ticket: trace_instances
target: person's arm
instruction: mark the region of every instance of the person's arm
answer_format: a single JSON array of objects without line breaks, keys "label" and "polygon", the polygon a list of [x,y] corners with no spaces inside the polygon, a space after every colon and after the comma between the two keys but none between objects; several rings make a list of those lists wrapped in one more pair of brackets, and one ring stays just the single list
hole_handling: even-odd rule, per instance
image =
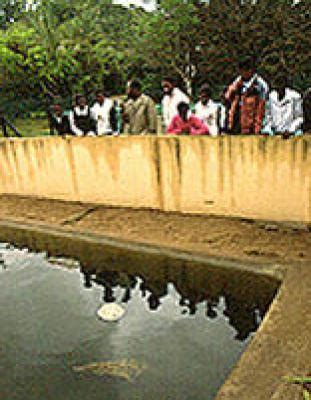
[{"label": "person's arm", "polygon": [[170,134],[179,134],[183,133],[182,127],[178,126],[178,117],[174,117],[170,123],[167,129],[167,133]]},{"label": "person's arm", "polygon": [[257,107],[255,113],[254,134],[260,134],[262,129],[262,126],[265,114],[266,101],[263,99],[259,98],[258,100]]},{"label": "person's arm", "polygon": [[55,123],[53,115],[52,108],[50,105],[47,109],[47,117],[49,125],[50,135],[54,135],[55,129]]},{"label": "person's arm", "polygon": [[225,93],[225,99],[230,102],[231,102],[240,89],[242,87],[243,83],[242,79],[239,76],[233,83],[229,85]]},{"label": "person's arm", "polygon": [[65,134],[70,134],[72,133],[70,127],[69,117],[67,115],[63,115],[63,120],[64,132],[63,136],[67,135]]},{"label": "person's arm", "polygon": [[191,119],[191,135],[205,135],[209,134],[209,130],[206,124],[198,118],[194,116],[192,116]]},{"label": "person's arm", "polygon": [[147,109],[148,128],[148,133],[154,134],[155,132],[156,134],[157,126],[157,115],[156,111],[155,104],[151,98],[148,100]]},{"label": "person's arm", "polygon": [[180,97],[179,102],[184,102],[188,104],[190,104],[190,99],[186,94],[181,91],[180,92]]},{"label": "person's arm", "polygon": [[293,120],[290,125],[289,130],[290,133],[294,133],[301,129],[303,124],[303,101],[301,97],[298,97],[293,100]]},{"label": "person's arm", "polygon": [[[50,131],[50,135],[55,136],[53,135],[58,135],[59,133],[58,129],[57,129],[55,117],[51,114],[49,117],[49,123]],[[56,130],[56,134],[55,132]]]},{"label": "person's arm", "polygon": [[93,120],[97,122],[98,119],[96,111],[96,104],[94,104],[90,109],[90,116]]},{"label": "person's arm", "polygon": [[168,128],[171,122],[169,116],[169,108],[167,102],[167,95],[165,95],[162,101],[162,109],[163,121],[166,128]]},{"label": "person's arm", "polygon": [[110,110],[109,117],[110,125],[113,133],[114,133],[118,132],[117,115],[115,103],[114,102]]},{"label": "person's arm", "polygon": [[263,133],[273,135],[273,119],[271,105],[271,99],[269,98],[270,99],[266,102],[265,109],[265,116],[263,122],[262,134]]},{"label": "person's arm", "polygon": [[209,123],[208,124],[209,134],[215,136],[219,135],[220,131],[220,106],[214,103],[212,108],[211,111],[211,118]]},{"label": "person's arm", "polygon": [[74,118],[74,113],[72,110],[69,115],[69,118],[70,128],[73,134],[77,136],[83,136],[83,132],[75,125]]},{"label": "person's arm", "polygon": [[94,134],[98,135],[99,133],[99,123],[98,114],[96,110],[96,102],[90,109],[89,117],[90,119],[90,123],[91,129],[89,133],[92,135]]},{"label": "person's arm", "polygon": [[194,113],[197,117],[198,115],[198,103],[196,103],[194,109]]}]

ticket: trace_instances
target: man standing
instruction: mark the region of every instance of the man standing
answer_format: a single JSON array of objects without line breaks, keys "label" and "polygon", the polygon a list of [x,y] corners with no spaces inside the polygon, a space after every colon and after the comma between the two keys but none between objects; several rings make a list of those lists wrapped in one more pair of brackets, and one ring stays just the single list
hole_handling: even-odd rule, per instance
[{"label": "man standing", "polygon": [[262,132],[271,135],[278,134],[276,133],[282,134],[286,137],[293,135],[301,135],[302,133],[303,116],[302,97],[298,92],[290,88],[289,88],[287,75],[284,72],[275,79],[274,89],[270,93],[268,99],[266,111],[265,125]]},{"label": "man standing", "polygon": [[304,118],[303,131],[306,133],[311,134],[311,88],[308,88],[305,92],[303,98],[303,106]]},{"label": "man standing", "polygon": [[166,131],[172,120],[178,113],[177,105],[183,102],[189,104],[190,101],[188,96],[181,91],[176,85],[176,79],[167,77],[162,80],[162,87],[164,95],[162,102],[162,106],[163,120],[165,127]]},{"label": "man standing", "polygon": [[96,101],[91,109],[91,115],[96,123],[96,131],[98,136],[116,134],[118,129],[117,130],[117,125],[116,110],[113,101],[105,96],[103,92],[99,90],[96,94]]},{"label": "man standing", "polygon": [[141,86],[140,82],[133,80],[129,82],[128,81],[127,92],[128,97],[123,107],[123,113],[122,113],[124,129],[124,133],[131,134],[156,134],[157,118],[155,105],[154,101],[148,96],[142,93]]},{"label": "man standing", "polygon": [[200,90],[199,102],[195,105],[195,113],[198,118],[208,127],[210,136],[215,136],[219,135],[220,131],[220,127],[222,118],[222,113],[225,112],[221,104],[216,104],[211,98],[211,93],[210,89],[208,85],[203,85]]},{"label": "man standing", "polygon": [[96,126],[95,122],[92,117],[90,109],[87,103],[86,97],[82,95],[77,95],[75,101],[75,105],[73,109],[69,115],[70,127],[73,134],[77,136],[95,136]]},{"label": "man standing", "polygon": [[235,134],[258,134],[261,132],[263,119],[265,114],[265,105],[268,92],[268,85],[256,72],[254,62],[252,58],[247,58],[239,64],[240,76],[226,89],[225,98],[230,103],[228,119],[228,131]]}]

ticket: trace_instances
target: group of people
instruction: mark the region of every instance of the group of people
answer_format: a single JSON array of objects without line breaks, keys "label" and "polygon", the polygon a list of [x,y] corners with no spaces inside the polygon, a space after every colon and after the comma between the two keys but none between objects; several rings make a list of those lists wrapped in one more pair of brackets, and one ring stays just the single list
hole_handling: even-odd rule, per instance
[{"label": "group of people", "polygon": [[[271,91],[266,81],[257,73],[254,61],[249,57],[239,64],[239,76],[223,91],[220,102],[212,101],[210,88],[206,83],[200,88],[198,101],[191,110],[190,98],[178,87],[174,78],[168,77],[162,80],[163,97],[162,102],[162,112],[163,132],[176,135],[207,135],[216,136],[222,134],[263,134],[270,135],[281,134],[285,136],[300,135],[304,132],[311,131],[310,116],[310,90],[308,90],[304,100],[302,95],[290,87],[286,73],[281,73],[275,79]],[[116,104],[101,91],[96,92],[96,101],[91,108],[87,103],[86,97],[82,95],[76,95],[75,104],[67,117],[59,104],[54,105],[51,119],[53,128],[60,134],[72,134],[78,136],[87,136],[117,135],[121,133],[142,135],[158,133],[158,122],[156,106],[152,98],[142,92],[140,81],[130,80],[126,88],[127,96],[126,100],[120,105],[121,123],[119,123]]]}]

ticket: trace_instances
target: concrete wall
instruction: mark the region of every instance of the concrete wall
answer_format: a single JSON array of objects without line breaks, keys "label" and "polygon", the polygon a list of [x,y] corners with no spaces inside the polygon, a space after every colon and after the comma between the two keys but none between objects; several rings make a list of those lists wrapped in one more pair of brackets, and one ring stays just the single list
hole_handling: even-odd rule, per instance
[{"label": "concrete wall", "polygon": [[82,138],[45,137],[24,139],[4,139],[0,141],[0,192],[21,195],[33,195],[41,197],[74,201],[91,202],[121,206],[157,208],[167,211],[178,211],[188,213],[215,214],[259,219],[310,222],[311,206],[311,137],[307,137],[285,140],[280,138],[246,137],[223,137],[217,138],[199,137],[120,136],[122,137]]}]

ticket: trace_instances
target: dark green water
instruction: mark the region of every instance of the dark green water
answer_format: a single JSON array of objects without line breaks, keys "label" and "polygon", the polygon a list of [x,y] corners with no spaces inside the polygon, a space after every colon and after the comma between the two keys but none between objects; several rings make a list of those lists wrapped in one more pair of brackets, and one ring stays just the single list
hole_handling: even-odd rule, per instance
[{"label": "dark green water", "polygon": [[[210,272],[199,269],[170,270],[169,266],[163,271],[146,272],[137,268],[106,269],[96,275],[82,274],[78,268],[73,270],[49,264],[45,256],[15,249],[7,249],[2,245],[0,251],[4,264],[0,269],[0,398],[7,400],[163,400],[206,400],[213,399],[243,351],[259,323],[275,293],[275,286],[264,289],[264,295],[257,293],[257,286],[252,287],[247,280],[247,290],[232,291],[226,282],[215,280]],[[105,375],[97,376],[91,373],[76,373],[71,367],[95,362],[116,361],[133,358],[139,365],[145,365],[145,370],[131,383],[121,377]],[[105,323],[97,319],[96,311],[100,305],[114,300],[126,307],[126,315],[117,323]]]}]

